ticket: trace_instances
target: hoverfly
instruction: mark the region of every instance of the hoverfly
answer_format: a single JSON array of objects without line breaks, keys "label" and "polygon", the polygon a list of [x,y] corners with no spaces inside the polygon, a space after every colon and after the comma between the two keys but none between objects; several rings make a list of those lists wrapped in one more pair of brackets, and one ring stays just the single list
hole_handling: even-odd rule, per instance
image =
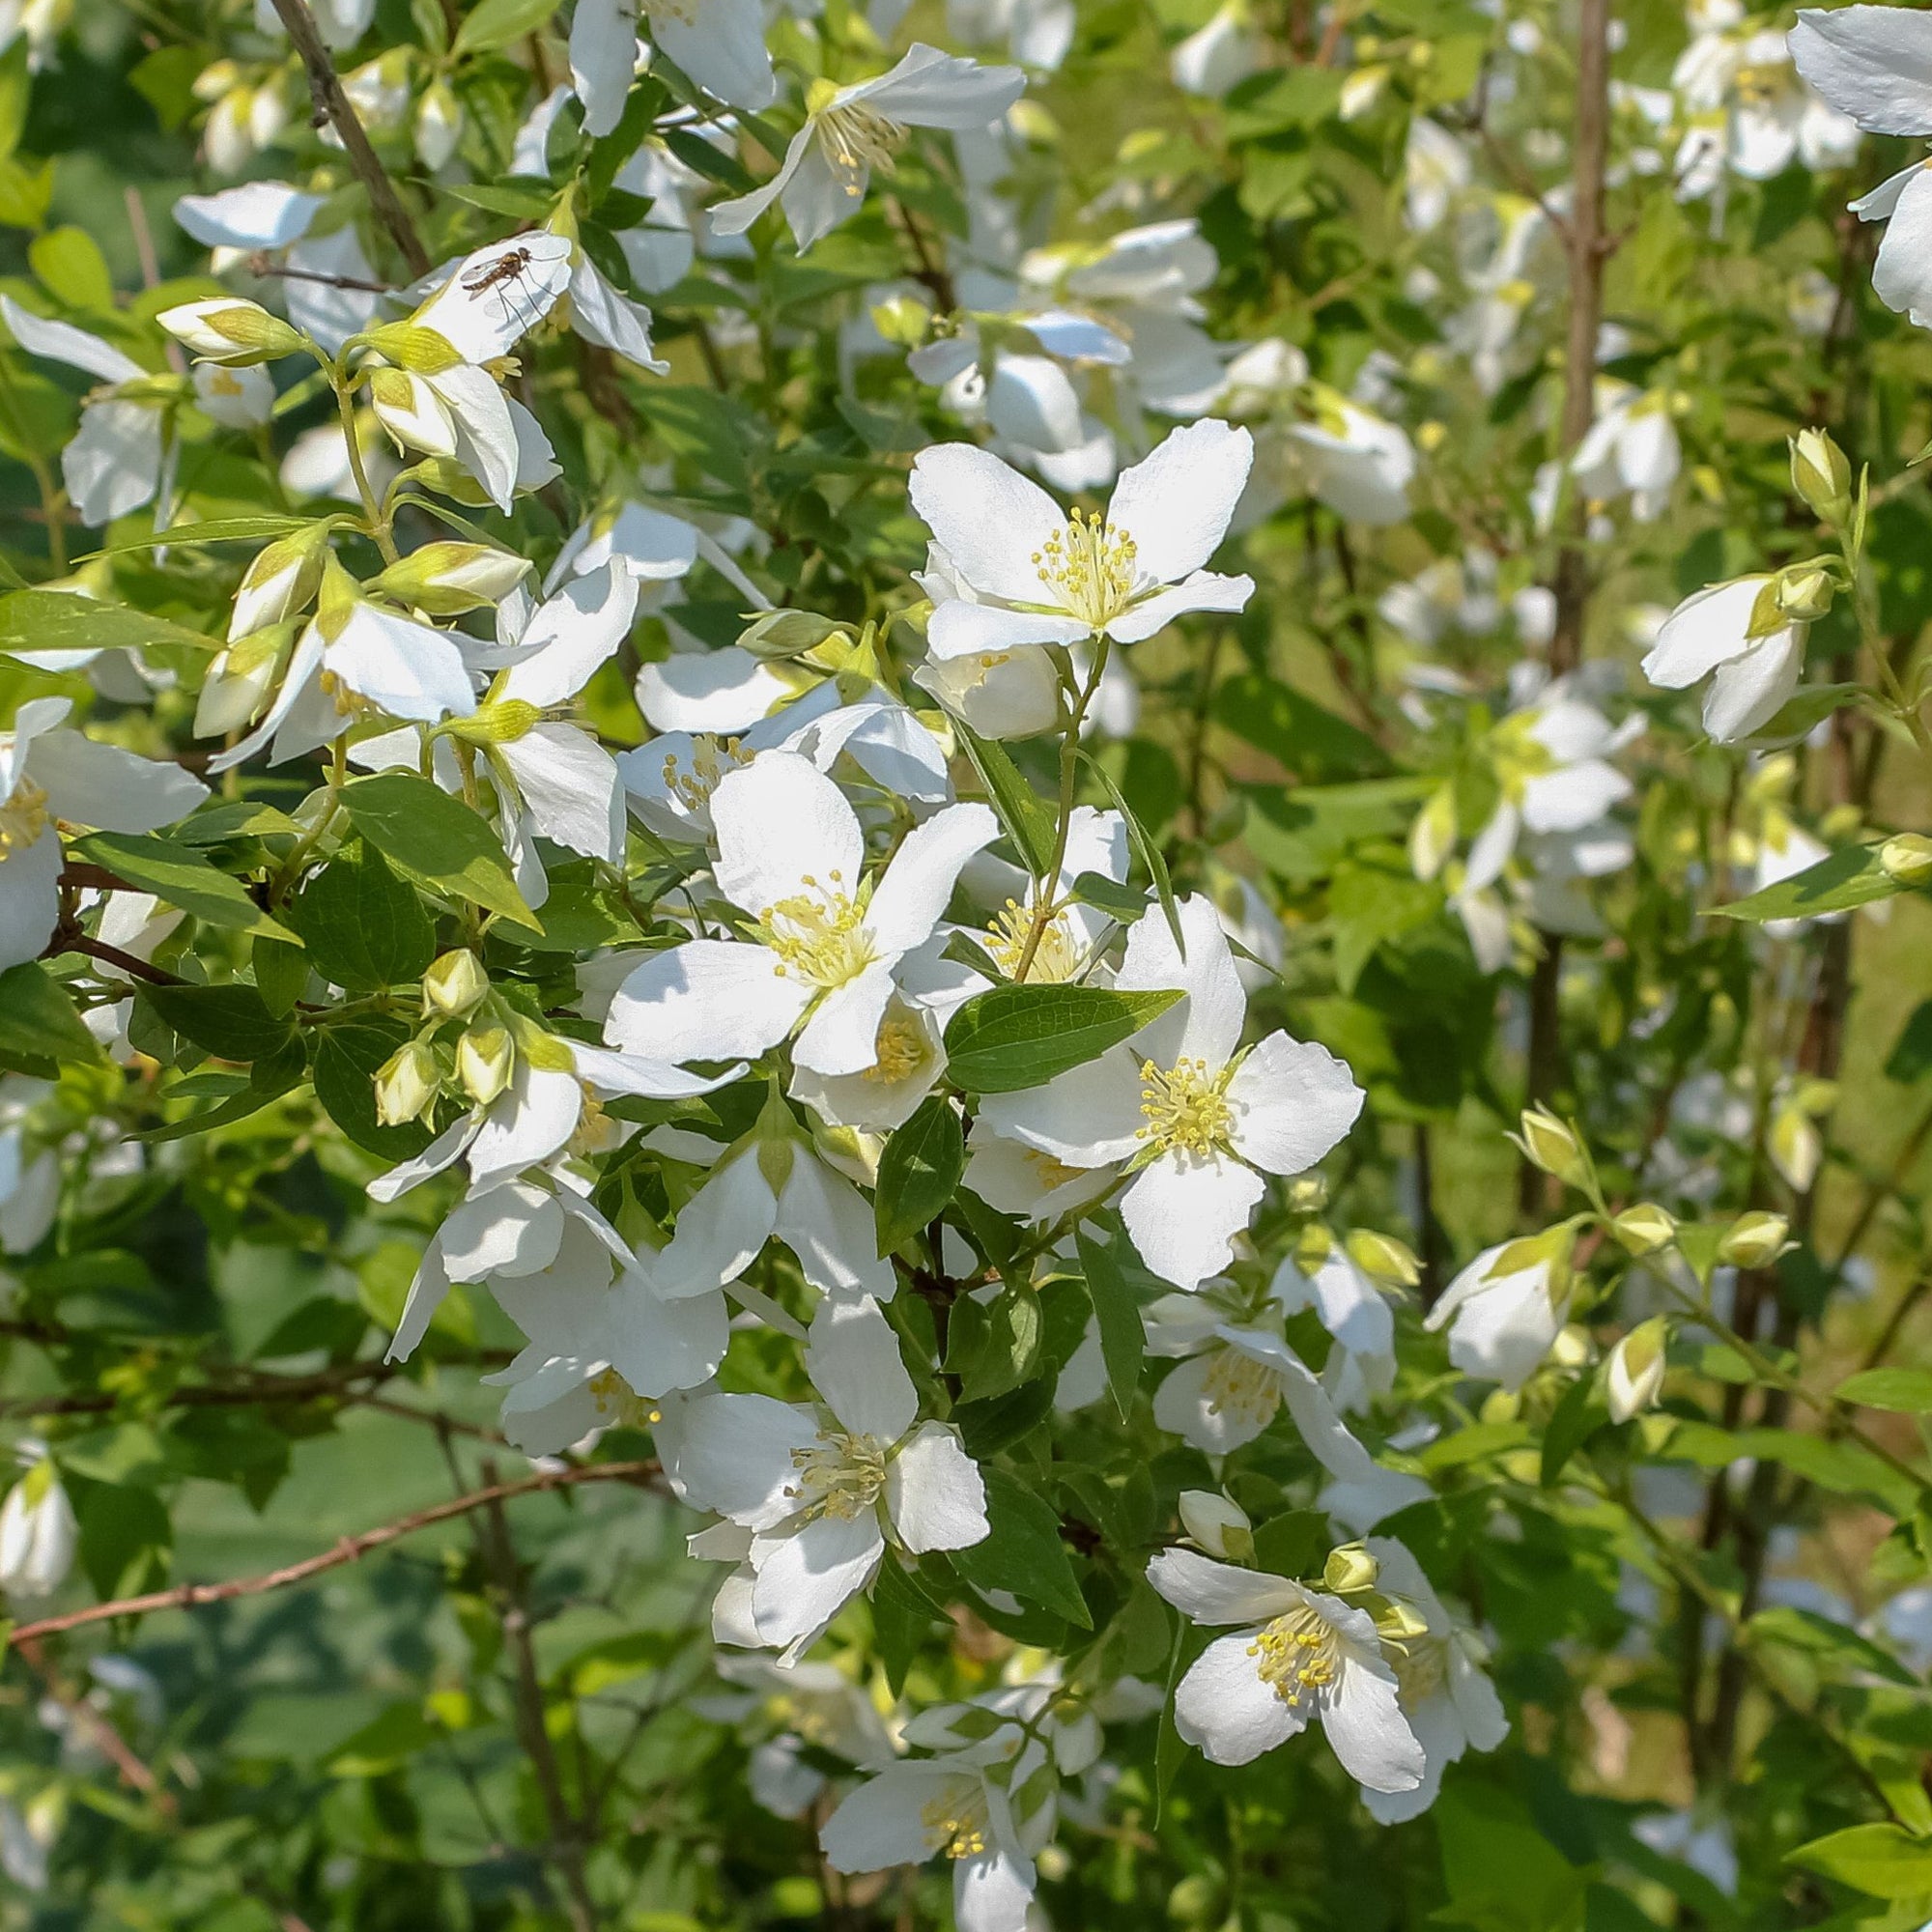
[{"label": "hoverfly", "polygon": [[534,261],[532,249],[519,245],[464,278],[461,287],[466,294],[480,296],[494,290],[499,291],[499,299],[505,303],[505,315],[517,319],[526,331],[539,318],[533,317],[526,324],[511,305],[509,293],[522,279]]}]

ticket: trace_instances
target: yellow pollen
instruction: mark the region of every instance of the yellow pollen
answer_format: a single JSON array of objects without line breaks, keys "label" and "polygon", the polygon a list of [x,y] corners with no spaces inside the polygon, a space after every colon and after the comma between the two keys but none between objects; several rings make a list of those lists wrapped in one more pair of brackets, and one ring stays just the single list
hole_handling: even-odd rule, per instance
[{"label": "yellow pollen", "polygon": [[[1061,983],[1070,980],[1083,962],[1085,954],[1064,916],[1064,906],[1051,906],[1028,973],[1029,982]],[[1035,921],[1035,909],[1010,897],[986,927],[983,945],[989,956],[1009,976],[1016,971]]]},{"label": "yellow pollen", "polygon": [[864,176],[870,171],[891,172],[896,156],[908,139],[907,128],[859,101],[825,108],[817,115],[817,139],[828,161],[841,178],[841,185],[848,198],[857,200],[864,192]]},{"label": "yellow pollen", "polygon": [[1265,1428],[1280,1407],[1281,1380],[1274,1371],[1237,1348],[1225,1347],[1216,1351],[1204,1382],[1210,1414],[1230,1413],[1260,1428]]},{"label": "yellow pollen", "polygon": [[929,1850],[953,1861],[978,1856],[986,1851],[986,1812],[983,1792],[977,1790],[954,1809],[953,1801],[944,1798],[933,1799],[922,1807],[921,1817]]},{"label": "yellow pollen", "polygon": [[915,1022],[906,1017],[889,1015],[881,1021],[875,1037],[875,1064],[864,1071],[863,1078],[876,1083],[889,1084],[898,1082],[916,1071],[926,1057],[927,1039]]},{"label": "yellow pollen", "polygon": [[661,1421],[661,1411],[655,1403],[639,1396],[615,1369],[607,1369],[590,1378],[586,1385],[601,1423],[645,1428]]},{"label": "yellow pollen", "polygon": [[1086,514],[1075,507],[1064,528],[1050,536],[1032,558],[1040,579],[1061,606],[1097,633],[1131,603],[1138,580],[1137,552],[1133,536],[1105,523],[1097,513]]},{"label": "yellow pollen", "polygon": [[1084,1178],[1089,1171],[1073,1167],[1039,1150],[1027,1148],[1021,1150],[1023,1161],[1033,1170],[1039,1186],[1049,1192]]},{"label": "yellow pollen", "polygon": [[800,882],[804,890],[773,904],[758,919],[759,929],[765,944],[779,956],[779,977],[795,977],[822,989],[835,988],[857,977],[872,959],[870,941],[864,927],[864,913],[869,898],[869,885],[863,885],[856,899],[845,892],[841,873],[834,871],[825,887],[809,875]]},{"label": "yellow pollen", "polygon": [[847,1435],[837,1431],[822,1435],[812,1445],[791,1451],[791,1461],[799,1480],[786,1488],[785,1494],[799,1503],[798,1515],[810,1520],[825,1517],[851,1520],[872,1504],[884,1487],[886,1478],[886,1448],[872,1435]]},{"label": "yellow pollen", "polygon": [[1142,1113],[1149,1123],[1137,1130],[1137,1137],[1151,1144],[1158,1153],[1177,1150],[1201,1156],[1226,1146],[1234,1116],[1224,1094],[1230,1069],[1210,1075],[1206,1061],[1181,1059],[1164,1073],[1151,1060],[1142,1064]]},{"label": "yellow pollen", "polygon": [[1313,1609],[1303,1605],[1277,1618],[1258,1632],[1247,1653],[1259,1658],[1258,1674],[1287,1705],[1297,1707],[1305,1695],[1317,1695],[1334,1683],[1340,1667],[1340,1649],[1332,1627]]},{"label": "yellow pollen", "polygon": [[737,737],[720,738],[708,733],[694,737],[689,770],[682,769],[675,753],[667,753],[661,772],[667,794],[695,815],[707,810],[712,793],[727,768],[750,764],[753,754]]},{"label": "yellow pollen", "polygon": [[47,797],[45,790],[30,779],[22,777],[0,809],[0,864],[16,851],[29,847],[41,838],[48,825]]},{"label": "yellow pollen", "polygon": [[331,700],[338,715],[347,718],[366,718],[378,715],[378,708],[351,688],[334,672],[324,670],[319,676],[319,685],[324,695]]},{"label": "yellow pollen", "polygon": [[572,1155],[586,1156],[606,1151],[615,1144],[618,1127],[607,1113],[600,1100],[585,1087],[582,1091],[579,1123],[568,1145],[568,1151]]}]

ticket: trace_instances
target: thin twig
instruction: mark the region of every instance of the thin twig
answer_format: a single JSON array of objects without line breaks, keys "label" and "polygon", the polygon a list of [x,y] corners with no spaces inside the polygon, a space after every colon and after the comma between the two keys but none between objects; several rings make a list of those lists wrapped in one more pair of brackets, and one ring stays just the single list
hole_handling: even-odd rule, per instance
[{"label": "thin twig", "polygon": [[390,283],[297,268],[289,265],[272,263],[264,252],[258,251],[249,257],[247,266],[250,273],[256,277],[301,281],[343,290],[380,294],[395,293]]},{"label": "thin twig", "polygon": [[125,1616],[136,1616],[255,1596],[300,1583],[425,1528],[524,1495],[596,1482],[619,1482],[649,1488],[660,1474],[660,1463],[655,1459],[548,1470],[510,1483],[497,1483],[362,1533],[339,1539],[331,1548],[274,1571],[217,1583],[192,1583],[100,1604],[17,1627],[7,1636],[10,1647],[19,1648],[31,1640]]}]

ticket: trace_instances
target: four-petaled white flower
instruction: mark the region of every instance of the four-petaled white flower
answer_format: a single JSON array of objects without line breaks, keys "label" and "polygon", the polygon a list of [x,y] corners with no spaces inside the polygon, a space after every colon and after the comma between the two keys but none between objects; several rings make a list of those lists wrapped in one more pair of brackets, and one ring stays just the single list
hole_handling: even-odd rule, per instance
[{"label": "four-petaled white flower", "polygon": [[1766,725],[1796,692],[1802,674],[1808,622],[1794,619],[1753,637],[1754,614],[1773,579],[1757,574],[1705,588],[1681,602],[1664,622],[1640,668],[1652,683],[1667,689],[1685,689],[1712,675],[1702,713],[1704,727],[1719,744],[1748,737]]},{"label": "four-petaled white flower", "polygon": [[1450,1361],[1467,1375],[1499,1382],[1505,1390],[1516,1391],[1538,1369],[1562,1327],[1571,1286],[1568,1264],[1570,1231],[1566,1226],[1543,1236],[1491,1247],[1478,1254],[1458,1275],[1427,1316],[1425,1327],[1434,1332],[1448,1324]]},{"label": "four-petaled white flower", "polygon": [[794,1658],[810,1647],[850,1597],[868,1585],[890,1543],[912,1553],[970,1547],[988,1535],[983,1481],[952,1426],[920,1419],[917,1392],[899,1355],[896,1336],[874,1301],[822,1302],[805,1352],[807,1373],[821,1404],[810,1407],[753,1394],[703,1394],[668,1406],[656,1437],[669,1478],[689,1502],[720,1513],[753,1533],[748,1557],[754,1576],[750,1610],[760,1641]]},{"label": "four-petaled white flower", "polygon": [[1159,907],[1150,910],[1129,931],[1124,958],[1114,984],[1125,991],[1181,988],[1184,999],[1119,1048],[1033,1090],[986,1096],[979,1116],[991,1129],[1078,1168],[1133,1160],[1139,1169],[1120,1205],[1129,1234],[1150,1269],[1187,1290],[1227,1266],[1233,1244],[1264,1191],[1264,1174],[1293,1176],[1321,1159],[1350,1128],[1365,1100],[1346,1066],[1324,1048],[1274,1032],[1245,1051],[1239,1047],[1247,1002],[1212,901],[1196,894],[1179,906],[1184,959]]},{"label": "four-petaled white flower", "polygon": [[1365,1790],[1396,1794],[1417,1789],[1428,1768],[1425,1753],[1401,1707],[1396,1671],[1386,1658],[1368,1611],[1281,1577],[1237,1568],[1176,1548],[1152,1557],[1147,1574],[1155,1590],[1198,1625],[1245,1627],[1211,1642],[1179,1683],[1175,1699],[1175,1722],[1179,1735],[1216,1764],[1244,1765],[1319,1721],[1343,1767]]},{"label": "four-petaled white flower", "polygon": [[1051,497],[991,453],[964,443],[940,444],[920,453],[910,482],[911,501],[943,551],[949,580],[929,576],[928,588],[968,592],[940,596],[928,624],[928,647],[934,660],[1007,651],[1025,644],[1073,644],[1103,636],[1124,645],[1148,639],[1185,612],[1240,611],[1253,593],[1252,579],[1212,573],[1204,567],[1223,539],[1247,480],[1254,446],[1249,433],[1210,417],[1172,432],[1147,459],[1122,472],[1104,515],[1064,514]]},{"label": "four-petaled white flower", "polygon": [[708,801],[720,856],[713,870],[719,889],[751,922],[746,939],[692,941],[650,957],[624,982],[612,1003],[605,1034],[613,1044],[657,1060],[678,1063],[759,1055],[802,1026],[792,1046],[795,1064],[826,1076],[858,1073],[879,1063],[879,1040],[900,958],[930,938],[964,863],[997,835],[997,821],[988,807],[970,803],[946,808],[909,833],[876,883],[865,874],[865,837],[851,806],[836,784],[797,753],[773,751],[724,776]]}]

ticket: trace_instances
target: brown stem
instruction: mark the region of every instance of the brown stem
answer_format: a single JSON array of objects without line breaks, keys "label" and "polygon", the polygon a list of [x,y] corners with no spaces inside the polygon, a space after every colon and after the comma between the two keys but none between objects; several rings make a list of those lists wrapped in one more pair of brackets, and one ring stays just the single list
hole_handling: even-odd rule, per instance
[{"label": "brown stem", "polygon": [[[523,1747],[531,1764],[545,1809],[552,1856],[563,1878],[569,1917],[575,1932],[595,1932],[596,1915],[585,1877],[581,1828],[566,1801],[555,1752],[547,1725],[544,1693],[536,1662],[522,1575],[499,1494],[487,1500],[480,1540],[500,1598],[500,1620],[515,1670],[514,1692],[517,1727]],[[493,1475],[493,1465],[483,1464],[486,1477]]]},{"label": "brown stem", "polygon": [[260,1595],[302,1582],[435,1524],[520,1496],[588,1483],[617,1481],[647,1488],[659,1477],[660,1465],[654,1459],[547,1470],[514,1482],[496,1484],[355,1535],[342,1537],[331,1548],[277,1570],[216,1583],[188,1583],[138,1596],[107,1602],[17,1627],[8,1635],[7,1644],[18,1649],[32,1640],[116,1618],[186,1608]]},{"label": "brown stem", "polygon": [[155,1801],[159,1809],[172,1816],[176,1808],[173,1796],[163,1791],[153,1769],[135,1752],[113,1723],[82,1696],[75,1696],[66,1688],[37,1640],[18,1643],[21,1654],[41,1677],[51,1698],[59,1704],[88,1742],[112,1763],[125,1785]]},{"label": "brown stem", "polygon": [[257,277],[299,281],[351,291],[380,294],[394,293],[391,285],[381,281],[299,269],[288,265],[272,263],[264,252],[258,252],[249,257],[248,271]]},{"label": "brown stem", "polygon": [[432,262],[412,218],[369,141],[368,136],[344,91],[330,56],[304,0],[270,0],[303,64],[311,92],[315,126],[332,125],[343,143],[350,164],[369,196],[371,207],[402,255],[413,278],[429,272]]}]

